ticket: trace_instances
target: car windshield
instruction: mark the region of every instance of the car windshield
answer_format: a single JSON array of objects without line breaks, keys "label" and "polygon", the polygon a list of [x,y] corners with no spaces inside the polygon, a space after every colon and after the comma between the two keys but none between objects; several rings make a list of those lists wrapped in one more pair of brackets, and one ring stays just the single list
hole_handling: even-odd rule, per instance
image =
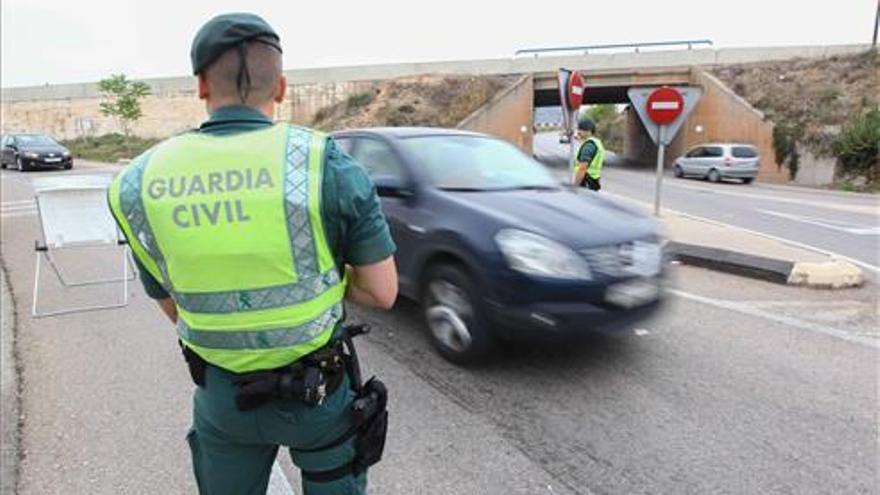
[{"label": "car windshield", "polygon": [[22,135],[16,136],[16,141],[23,145],[30,146],[48,146],[59,145],[56,141],[45,135],[41,135],[35,134],[33,135]]},{"label": "car windshield", "polygon": [[423,136],[402,139],[402,145],[417,161],[416,166],[427,173],[430,181],[436,187],[446,190],[474,190],[539,189],[556,189],[557,185],[550,173],[539,163],[525,155],[512,145],[496,139],[476,136],[460,136]]}]

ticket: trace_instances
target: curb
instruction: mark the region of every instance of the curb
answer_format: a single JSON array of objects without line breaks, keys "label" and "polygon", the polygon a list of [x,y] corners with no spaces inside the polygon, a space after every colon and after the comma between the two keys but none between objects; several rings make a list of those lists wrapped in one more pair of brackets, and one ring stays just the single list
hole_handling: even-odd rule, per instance
[{"label": "curb", "polygon": [[837,260],[816,263],[806,262],[796,262],[765,257],[728,250],[678,242],[670,241],[665,245],[670,258],[685,264],[780,284],[806,286],[816,288],[834,289],[859,286],[862,282],[861,270],[851,263]]}]

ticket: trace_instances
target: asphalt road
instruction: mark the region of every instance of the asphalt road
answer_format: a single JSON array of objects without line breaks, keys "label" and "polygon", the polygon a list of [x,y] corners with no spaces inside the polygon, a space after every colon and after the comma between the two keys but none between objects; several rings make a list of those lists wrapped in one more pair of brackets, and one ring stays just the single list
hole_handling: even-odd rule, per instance
[{"label": "asphalt road", "polygon": [[[733,181],[714,184],[695,179],[676,179],[669,173],[664,177],[661,198],[663,207],[745,228],[803,244],[850,258],[862,267],[875,273],[880,272],[880,196],[757,183],[746,185]],[[604,190],[635,200],[653,204],[656,176],[650,171],[621,168],[612,158],[603,170],[602,185]],[[535,137],[535,154],[543,161],[558,165],[564,162],[569,147],[559,144],[557,133],[540,133]]]},{"label": "asphalt road", "polygon": [[[875,286],[829,292],[775,285],[674,265],[664,311],[618,338],[592,338],[564,349],[532,345],[509,346],[485,365],[463,369],[444,362],[431,351],[416,305],[402,300],[390,314],[353,309],[353,318],[372,322],[375,330],[359,345],[369,372],[384,376],[392,389],[392,427],[385,459],[371,473],[371,494],[533,494],[878,493],[878,295]],[[194,493],[184,436],[189,421],[191,388],[171,330],[135,283],[128,308],[37,320],[29,318],[36,216],[27,206],[32,176],[3,171],[0,245],[17,305],[19,350],[24,381],[21,494],[65,493],[112,494]],[[74,255],[64,260],[74,274],[107,270],[107,253]],[[113,296],[113,291],[66,296],[46,278],[47,304],[64,304],[77,298]],[[280,466],[296,486],[296,475],[284,455]]]}]

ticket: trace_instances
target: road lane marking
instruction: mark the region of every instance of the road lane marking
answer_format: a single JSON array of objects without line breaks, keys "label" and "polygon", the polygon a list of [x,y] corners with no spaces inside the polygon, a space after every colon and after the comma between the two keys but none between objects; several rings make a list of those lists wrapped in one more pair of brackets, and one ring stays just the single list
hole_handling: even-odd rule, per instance
[{"label": "road lane marking", "polygon": [[880,227],[875,226],[869,227],[860,224],[856,224],[818,219],[814,217],[803,216],[763,209],[755,210],[770,215],[788,219],[803,223],[805,223],[855,235],[880,235]]},{"label": "road lane marking", "polygon": [[273,462],[268,488],[266,494],[269,495],[294,495],[294,494],[289,481],[277,461]]},{"label": "road lane marking", "polygon": [[805,321],[792,317],[766,311],[758,308],[750,304],[739,301],[721,300],[699,295],[676,289],[669,288],[665,291],[682,298],[709,305],[772,321],[800,329],[825,335],[880,350],[880,340],[868,338],[829,326]]}]

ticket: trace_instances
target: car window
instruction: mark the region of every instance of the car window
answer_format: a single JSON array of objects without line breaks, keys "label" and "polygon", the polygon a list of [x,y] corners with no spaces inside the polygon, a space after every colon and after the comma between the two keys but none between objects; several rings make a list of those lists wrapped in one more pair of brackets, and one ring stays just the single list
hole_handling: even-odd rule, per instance
[{"label": "car window", "polygon": [[732,156],[736,158],[754,158],[758,156],[757,152],[754,148],[747,146],[733,146],[732,149]]},{"label": "car window", "polygon": [[357,146],[354,150],[353,156],[360,164],[364,166],[368,173],[371,177],[384,176],[401,177],[403,173],[401,164],[391,148],[386,143],[373,139],[363,138],[358,140]]},{"label": "car window", "polygon": [[529,188],[542,188],[555,189],[558,183],[543,166],[511,144],[493,138],[462,135],[437,135],[406,138],[401,140],[401,145],[415,160],[414,166],[424,170],[433,186],[443,189],[479,190],[495,190]]},{"label": "car window", "polygon": [[334,137],[334,140],[338,147],[348,154],[351,154],[355,142],[354,138],[350,137]]},{"label": "car window", "polygon": [[703,149],[702,147],[698,147],[689,151],[686,155],[686,157],[691,158],[699,157],[702,156]]},{"label": "car window", "polygon": [[48,136],[44,135],[36,134],[28,134],[17,136],[16,141],[18,145],[25,146],[45,146],[58,145],[58,143],[54,140]]},{"label": "car window", "polygon": [[709,147],[705,147],[705,151],[703,156],[715,158],[716,157],[721,157],[724,155],[723,148],[715,146],[711,146]]}]

